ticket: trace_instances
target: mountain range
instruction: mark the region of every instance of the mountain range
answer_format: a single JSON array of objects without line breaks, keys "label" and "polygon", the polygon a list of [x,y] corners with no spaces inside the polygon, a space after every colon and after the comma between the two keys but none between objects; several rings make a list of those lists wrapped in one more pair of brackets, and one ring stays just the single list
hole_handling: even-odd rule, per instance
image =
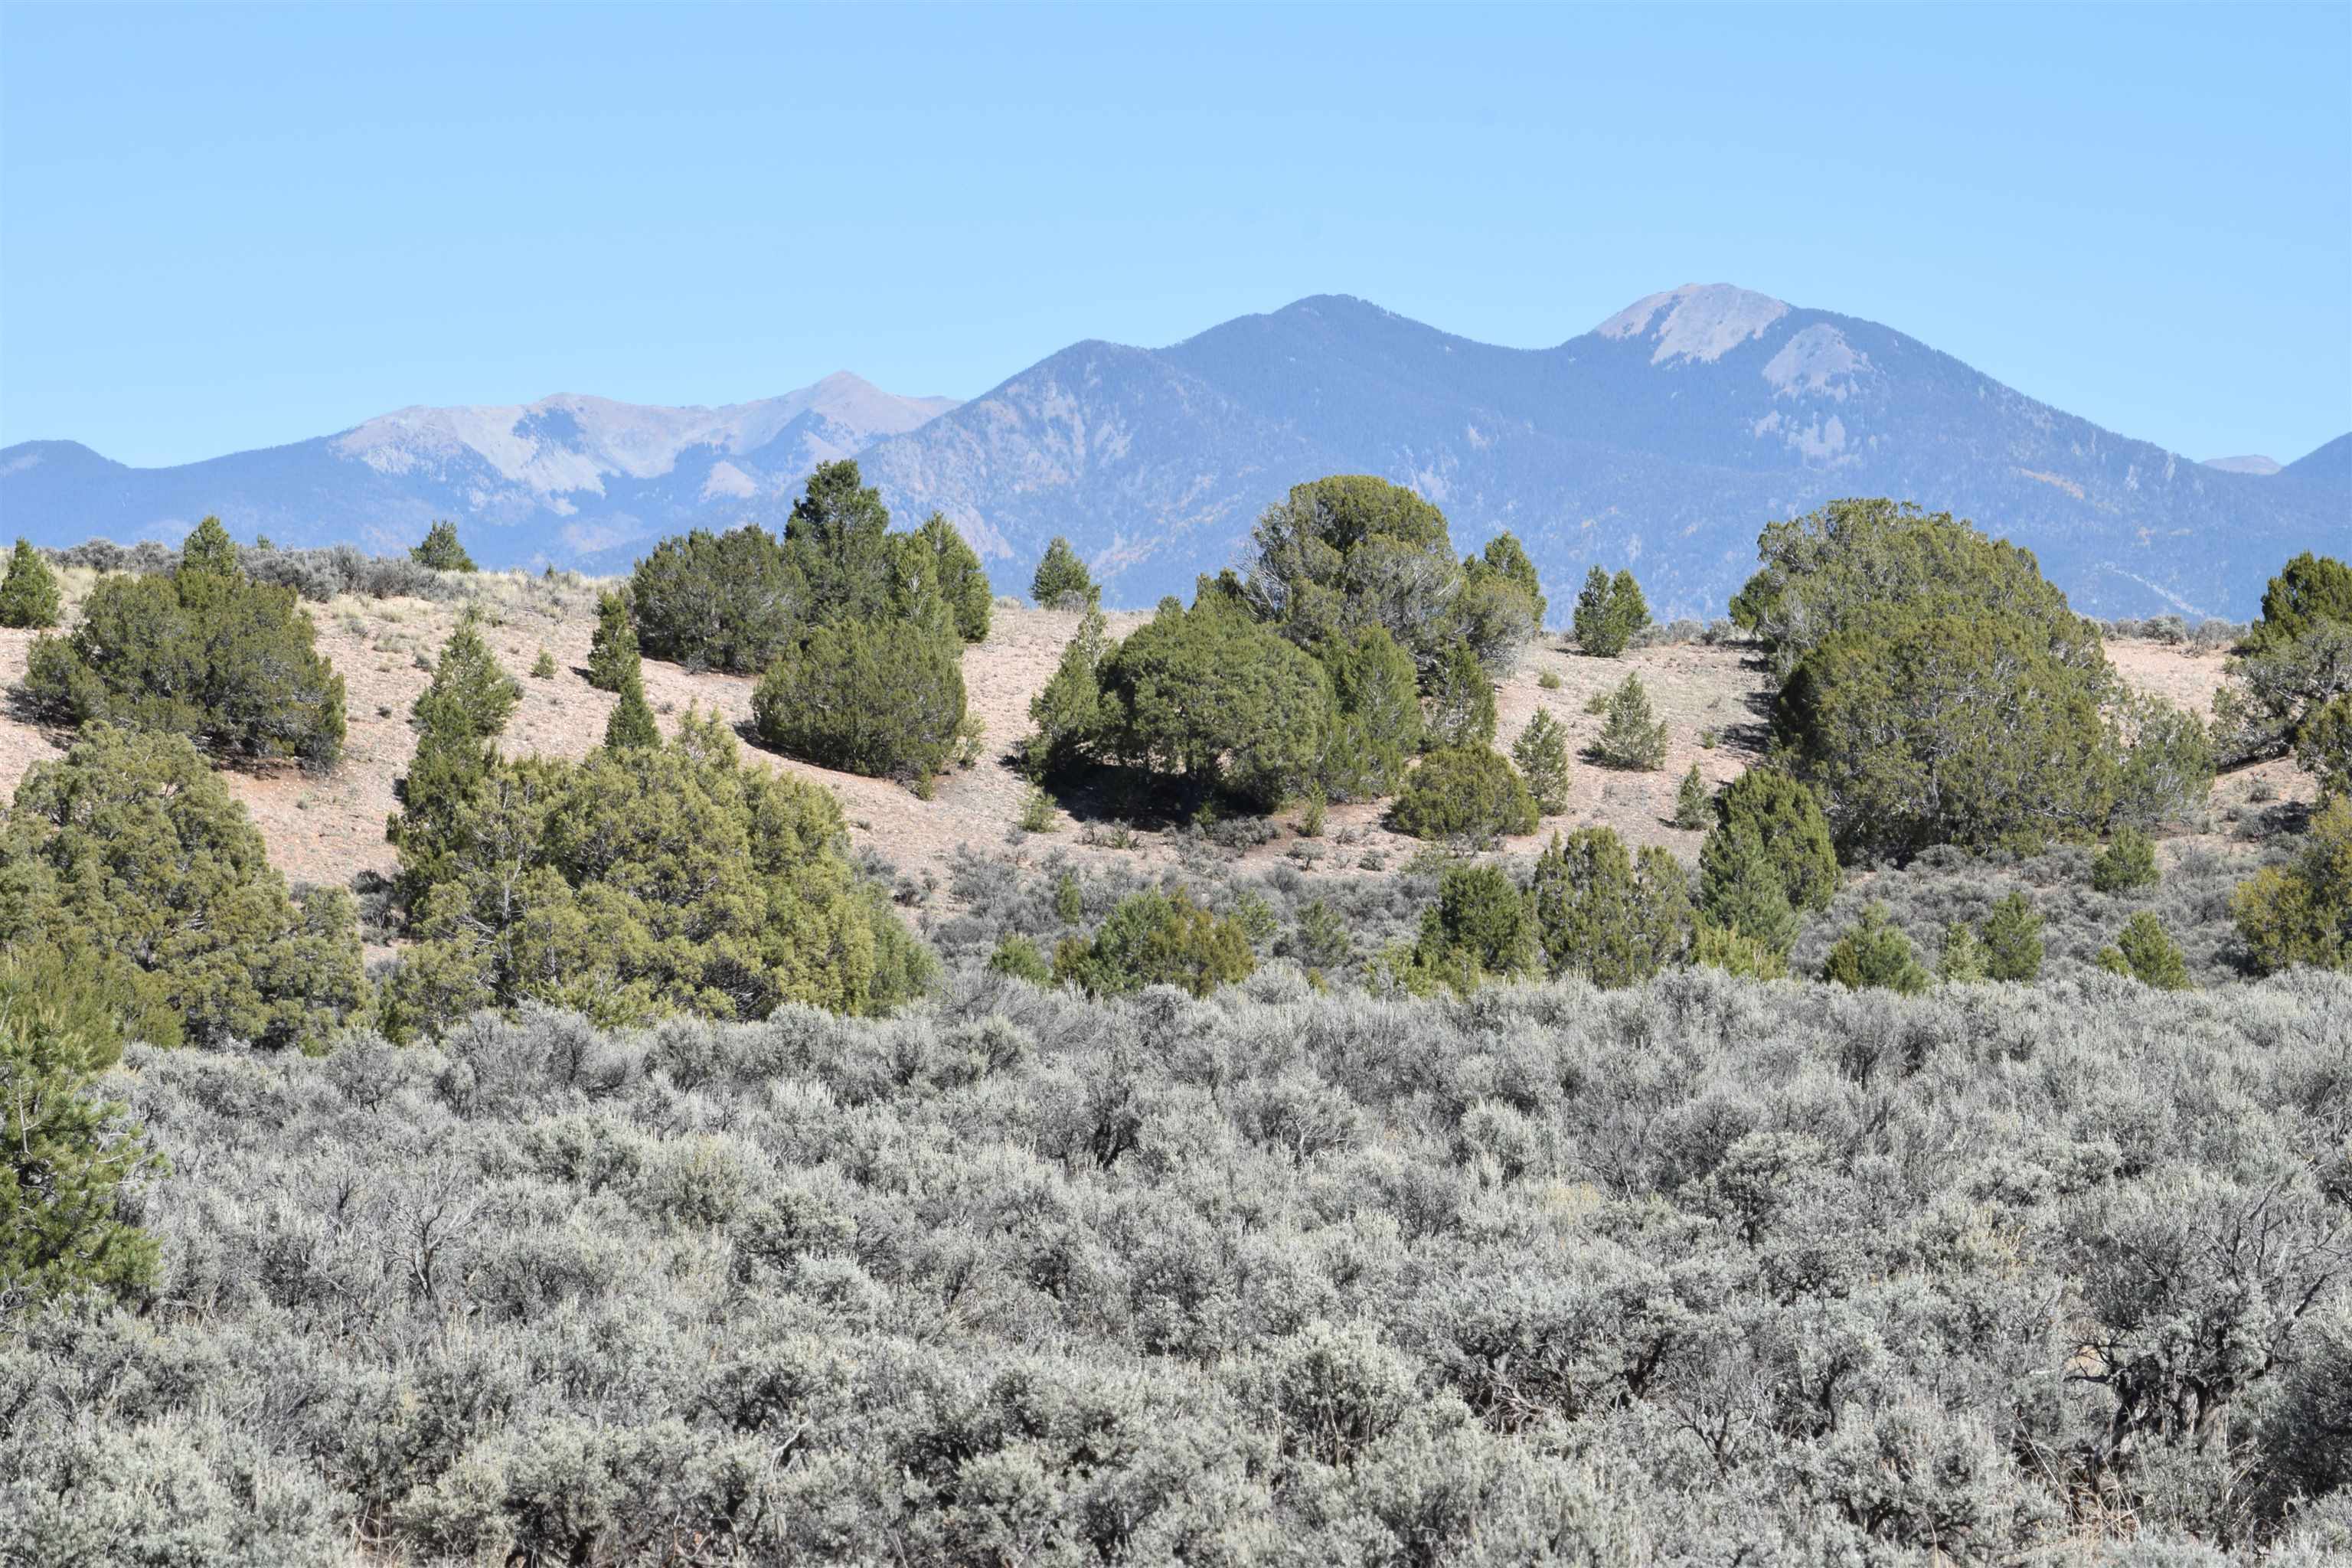
[{"label": "mountain range", "polygon": [[1323,296],[1224,323],[1166,349],[1077,342],[968,402],[892,395],[845,373],[783,396],[712,409],[653,407],[565,395],[522,405],[404,409],[330,437],[173,468],[131,469],[68,441],[27,442],[0,451],[0,526],[44,543],[176,536],[205,512],[286,545],[352,541],[378,551],[410,543],[433,518],[451,517],[484,564],[557,564],[620,571],[664,533],[751,521],[776,527],[815,462],[853,454],[903,523],[942,510],[981,551],[1002,591],[1017,591],[1053,535],[1068,536],[1118,604],[1146,604],[1237,559],[1258,512],[1294,483],[1328,472],[1374,472],[1417,489],[1445,510],[1465,551],[1507,527],[1520,536],[1559,603],[1594,562],[1633,567],[1661,614],[1717,614],[1752,568],[1759,527],[1843,495],[1893,495],[1958,513],[2027,546],[2084,613],[2251,616],[2268,575],[2290,554],[2352,539],[2352,434],[2272,473],[2255,458],[2198,463],[2042,404],[1893,329],[1723,285],[1693,285],[1650,296],[1552,349],[1513,349],[1461,339],[1348,297]]}]

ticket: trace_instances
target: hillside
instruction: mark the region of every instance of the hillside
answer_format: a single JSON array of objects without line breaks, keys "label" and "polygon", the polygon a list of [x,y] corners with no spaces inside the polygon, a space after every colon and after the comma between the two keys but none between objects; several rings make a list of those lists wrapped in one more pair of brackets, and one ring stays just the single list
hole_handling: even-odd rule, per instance
[{"label": "hillside", "polygon": [[971,402],[894,396],[845,374],[782,397],[716,408],[660,408],[566,395],[527,405],[402,410],[315,440],[164,469],[131,469],[71,442],[28,442],[0,452],[0,519],[40,543],[176,537],[205,512],[289,546],[350,541],[378,552],[407,545],[436,517],[455,518],[483,563],[621,571],[661,533],[781,520],[800,480],[818,460],[854,454],[902,519],[942,510],[983,555],[1001,586],[1021,585],[1053,535],[1071,538],[1117,604],[1143,606],[1235,560],[1259,512],[1295,482],[1333,472],[1371,472],[1411,486],[1443,506],[1465,548],[1507,528],[1520,536],[1557,598],[1595,561],[1637,566],[1662,615],[1717,614],[1747,575],[1760,525],[1845,495],[1888,495],[1957,512],[2031,547],[2080,610],[2094,614],[2249,616],[2275,563],[2352,528],[2352,437],[2273,473],[2193,461],[2046,405],[1892,328],[1718,284],[1651,295],[1557,347],[1508,349],[1460,338],[1353,299],[1324,295],[1228,321],[1164,349],[1084,341],[1021,371]]},{"label": "hillside", "polygon": [[[893,868],[902,896],[927,905],[948,885],[961,848],[1024,866],[1054,853],[1098,869],[1122,868],[1150,876],[1194,868],[1204,855],[1230,871],[1395,872],[1423,846],[1381,826],[1382,804],[1332,805],[1324,837],[1307,840],[1282,823],[1263,841],[1206,845],[1176,822],[1117,818],[1100,803],[1076,797],[1051,835],[1016,833],[1029,787],[1005,753],[1029,728],[1028,703],[1050,677],[1076,616],[999,605],[989,640],[964,652],[970,708],[987,726],[981,761],[944,775],[929,801],[896,784],[819,768],[760,749],[749,738],[753,679],[646,662],[646,692],[667,731],[691,704],[721,711],[745,737],[748,759],[823,782],[842,799],[856,847]],[[341,764],[323,777],[289,769],[223,774],[261,828],[274,862],[295,882],[362,887],[396,868],[383,823],[396,808],[392,788],[415,750],[409,709],[430,679],[430,661],[468,603],[484,612],[488,642],[507,668],[520,678],[545,647],[559,668],[553,679],[521,679],[524,698],[499,742],[507,753],[581,757],[599,743],[614,699],[585,682],[597,584],[575,576],[485,573],[462,602],[345,597],[310,608],[320,647],[347,681],[349,734]],[[1566,726],[1575,753],[1600,731],[1586,704],[1633,671],[1641,676],[1671,734],[1665,768],[1656,773],[1618,773],[1577,761],[1568,810],[1500,848],[1504,855],[1532,855],[1553,831],[1605,824],[1634,845],[1657,844],[1692,861],[1702,836],[1672,826],[1675,786],[1694,763],[1712,785],[1732,778],[1759,756],[1769,679],[1739,647],[1692,643],[1635,649],[1618,661],[1571,653],[1555,634],[1535,646],[1498,691],[1498,745],[1505,750],[1542,707]],[[2109,654],[2127,682],[2197,710],[2209,709],[2224,661],[2154,643],[2116,641]],[[2254,802],[2309,799],[2312,781],[2284,761],[2231,774],[2215,784],[2216,835],[2173,839],[2169,853],[2229,848],[2228,819]],[[27,767],[58,752],[60,740],[0,705],[0,802],[8,799]],[[20,679],[35,633],[0,629],[0,688]],[[68,621],[96,576],[79,569],[66,574]],[[1132,611],[1112,616],[1115,636],[1147,617]]]}]

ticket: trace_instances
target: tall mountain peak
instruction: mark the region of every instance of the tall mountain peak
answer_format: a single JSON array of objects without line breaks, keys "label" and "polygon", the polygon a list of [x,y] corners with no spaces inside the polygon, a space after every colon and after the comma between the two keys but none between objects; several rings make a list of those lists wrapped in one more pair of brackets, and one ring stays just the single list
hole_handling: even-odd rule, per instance
[{"label": "tall mountain peak", "polygon": [[1643,298],[1595,327],[1595,334],[1609,339],[1645,338],[1655,345],[1651,363],[1663,365],[1682,358],[1709,363],[1743,342],[1758,338],[1791,310],[1786,302],[1731,284],[1691,284]]}]

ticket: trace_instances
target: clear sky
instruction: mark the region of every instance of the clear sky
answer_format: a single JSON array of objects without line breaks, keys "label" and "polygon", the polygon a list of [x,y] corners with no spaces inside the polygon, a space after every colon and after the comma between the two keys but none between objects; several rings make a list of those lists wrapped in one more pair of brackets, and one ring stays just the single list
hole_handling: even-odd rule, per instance
[{"label": "clear sky", "polygon": [[772,395],[846,367],[895,392],[973,395],[1073,340],[1159,343],[1314,292],[1346,292],[1475,339],[1533,347],[1580,334],[1637,297],[1687,281],[1727,281],[1896,327],[2059,407],[2199,458],[2261,451],[2288,460],[2352,426],[2352,6],[1615,9],[636,7],[205,7],[0,5],[0,441],[71,437],[126,462],[167,463],[325,434],[404,404],[517,402],[563,390],[654,403],[719,403]]}]

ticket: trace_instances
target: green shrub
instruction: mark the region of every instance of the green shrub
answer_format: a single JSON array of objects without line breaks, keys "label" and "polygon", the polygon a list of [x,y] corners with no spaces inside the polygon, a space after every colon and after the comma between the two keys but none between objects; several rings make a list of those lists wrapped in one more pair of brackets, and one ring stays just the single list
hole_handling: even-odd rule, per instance
[{"label": "green shrub", "polygon": [[1541,672],[1537,679],[1539,689],[1549,691],[1559,690],[1563,683],[1557,671],[1548,669]]},{"label": "green shrub", "polygon": [[856,462],[845,459],[818,464],[787,519],[782,549],[788,570],[805,590],[804,620],[881,621],[903,611],[909,589],[936,588],[940,568],[934,553],[927,568],[919,562],[927,552],[916,545],[909,557],[899,554],[900,544],[914,546],[912,540],[894,541],[888,531],[890,518],[876,489],[864,486]]},{"label": "green shrub", "polygon": [[2157,989],[2177,991],[2191,988],[2184,957],[2152,911],[2141,910],[2133,915],[2115,945],[2102,950],[2096,959],[2101,967]]},{"label": "green shrub", "polygon": [[1100,595],[1083,562],[1065,537],[1056,536],[1050,542],[1034,572],[1029,593],[1033,603],[1044,609],[1071,609],[1097,605]]},{"label": "green shrub", "polygon": [[1313,650],[1331,681],[1334,702],[1329,741],[1320,779],[1331,799],[1361,800],[1392,794],[1402,783],[1411,758],[1423,747],[1425,734],[1413,659],[1381,625],[1370,624],[1326,639]]},{"label": "green shrub", "polygon": [[626,601],[644,655],[688,667],[749,673],[764,671],[798,633],[811,604],[808,584],[787,561],[782,544],[765,531],[748,525],[716,536],[698,529],[681,538],[666,539],[635,566]]},{"label": "green shrub", "polygon": [[1713,820],[1712,797],[1697,763],[1694,763],[1678,786],[1674,820],[1675,826],[1688,831],[1706,828]]},{"label": "green shrub", "polygon": [[1069,938],[1057,950],[1052,971],[1055,983],[1076,984],[1093,996],[1123,995],[1154,984],[1175,985],[1199,996],[1247,977],[1256,966],[1250,941],[1241,922],[1213,915],[1181,889],[1171,894],[1149,889],[1121,900],[1092,938]]},{"label": "green shrub", "polygon": [[1390,815],[1395,831],[1423,839],[1461,847],[1484,847],[1498,837],[1533,833],[1538,822],[1538,807],[1525,783],[1508,761],[1486,747],[1452,747],[1432,752],[1410,775]]},{"label": "green shrub", "polygon": [[1645,599],[1630,570],[1622,570],[1612,578],[1598,564],[1591,568],[1573,611],[1573,634],[1578,646],[1589,656],[1606,658],[1621,657],[1634,636],[1652,623]]},{"label": "green shrub", "polygon": [[1326,752],[1333,700],[1329,679],[1314,658],[1233,609],[1206,600],[1188,612],[1170,599],[1153,618],[1108,651],[1099,665],[1101,746],[1119,761],[1172,778],[1226,791],[1268,811],[1316,776]]},{"label": "green shrub", "polygon": [[529,672],[531,678],[538,679],[552,679],[557,673],[557,667],[551,653],[542,645]]},{"label": "green shrub", "polygon": [[1554,837],[1535,865],[1528,898],[1550,974],[1579,974],[1604,989],[1636,984],[1683,960],[1692,940],[1693,914],[1686,876],[1667,850],[1649,846],[1633,858],[1612,828],[1593,827]]},{"label": "green shrub", "polygon": [[630,597],[627,592],[608,590],[599,592],[596,626],[593,633],[586,676],[592,688],[617,694],[633,679],[641,679],[641,654],[638,636],[631,618]]},{"label": "green shrub", "polygon": [[0,627],[35,629],[55,626],[62,603],[57,580],[46,559],[21,537],[16,542],[5,576],[0,576]]},{"label": "green shrub", "polygon": [[123,731],[101,723],[86,731],[64,758],[34,764],[0,822],[0,948],[69,935],[78,945],[121,963],[113,972],[136,996],[124,1010],[147,1020],[175,1016],[181,1041],[207,1047],[239,1040],[268,1047],[320,1045],[365,999],[353,899],[341,889],[310,889],[291,896],[244,808],[184,737]]},{"label": "green shrub", "polygon": [[1446,651],[1429,678],[1423,723],[1427,743],[1436,747],[1486,746],[1494,740],[1497,718],[1494,683],[1467,644],[1456,644]]},{"label": "green shrub", "polygon": [[2347,761],[2347,731],[2352,729],[2352,566],[2305,552],[2273,578],[2264,596],[2264,615],[2250,630],[2243,647],[2228,664],[2231,682],[2216,696],[2214,747],[2221,759],[2233,765],[2293,753],[2333,791],[2352,788],[2352,761]]},{"label": "green shrub", "polygon": [[1056,920],[1065,925],[1076,925],[1084,916],[1084,900],[1082,889],[1075,873],[1065,871],[1056,878],[1054,891],[1054,910]]},{"label": "green shrub", "polygon": [[1294,826],[1298,836],[1307,838],[1321,837],[1325,828],[1328,803],[1321,784],[1309,785],[1304,795],[1301,806]]},{"label": "green shrub", "polygon": [[2021,890],[2012,890],[1995,905],[1980,927],[1986,977],[1997,981],[2025,983],[2039,978],[2044,956],[2042,918]]},{"label": "green shrub", "polygon": [[2157,885],[2160,878],[2152,840],[2137,829],[2126,826],[2116,829],[2106,847],[2094,857],[2091,867],[2091,882],[2095,889],[2106,893],[2122,893]]},{"label": "green shrub", "polygon": [[459,807],[448,839],[458,847],[454,868],[435,879],[413,926],[418,939],[387,984],[386,1026],[402,1037],[479,1010],[533,1002],[574,1008],[608,1024],[641,1023],[678,1011],[755,1020],[793,1001],[857,1015],[887,1012],[927,989],[934,963],[848,860],[840,807],[827,790],[790,774],[740,765],[733,736],[719,716],[688,713],[673,745],[595,751],[578,763],[536,757],[500,763]]},{"label": "green shrub", "polygon": [[1790,879],[1778,854],[1786,845],[1768,837],[1718,827],[1702,847],[1699,905],[1711,925],[1742,935],[1773,952],[1785,956],[1796,942],[1801,923],[1799,909],[1789,897]]},{"label": "green shrub", "polygon": [[1786,952],[1735,930],[1720,927],[1701,917],[1694,925],[1689,961],[1693,965],[1715,968],[1738,977],[1758,980],[1785,979],[1787,973]]},{"label": "green shrub", "polygon": [[2116,759],[2114,795],[2107,819],[2109,826],[2150,830],[2173,821],[2197,821],[2208,801],[2215,771],[2215,754],[2210,731],[2199,717],[2150,694],[2125,694],[2113,703],[2109,725],[2110,746]]},{"label": "green shrub", "polygon": [[1513,745],[1512,759],[1525,779],[1540,814],[1554,815],[1567,810],[1570,790],[1570,772],[1566,730],[1547,708],[1539,708]]},{"label": "green shrub", "polygon": [[436,571],[472,573],[477,571],[476,563],[460,543],[453,522],[439,520],[431,525],[425,537],[409,552],[410,558],[417,563]]},{"label": "green shrub", "polygon": [[990,973],[1021,980],[1041,987],[1053,984],[1053,970],[1032,938],[1016,932],[1005,937],[992,952],[986,966]]},{"label": "green shrub", "polygon": [[1455,647],[1465,647],[1491,678],[1507,672],[1539,624],[1540,596],[1504,548],[1472,570],[1453,555],[1448,522],[1440,510],[1416,492],[1372,476],[1330,476],[1297,486],[1262,516],[1253,534],[1253,555],[1235,593],[1255,616],[1302,647],[1311,647],[1376,623],[1409,651],[1426,683]]},{"label": "green shrub", "polygon": [[993,610],[993,592],[978,556],[944,516],[935,510],[914,534],[915,558],[931,567],[935,589],[948,606],[961,641],[971,644],[986,640]]},{"label": "green shrub", "polygon": [[2307,551],[2290,560],[2265,587],[2260,617],[2252,624],[2246,640],[2251,650],[2261,652],[2285,647],[2305,637],[2324,624],[2352,626],[2352,564]]},{"label": "green shrub", "polygon": [[1032,785],[1025,794],[1017,826],[1025,832],[1038,834],[1051,833],[1058,828],[1059,819],[1054,798],[1044,788]]},{"label": "green shrub", "polygon": [[404,871],[394,883],[394,903],[411,910],[435,882],[451,874],[465,847],[458,841],[459,823],[471,795],[498,763],[495,742],[521,696],[520,687],[497,663],[471,613],[462,616],[438,657],[434,678],[412,707],[411,722],[419,738],[408,772],[394,781],[394,795],[403,808],[387,822],[386,837],[399,851]]},{"label": "green shrub", "polygon": [[1745,771],[1723,788],[1714,801],[1715,823],[1700,850],[1701,900],[1712,912],[1717,909],[1718,889],[1727,884],[1739,862],[1751,856],[1761,856],[1773,868],[1789,909],[1800,912],[1827,909],[1839,886],[1840,871],[1827,821],[1817,797],[1801,783],[1775,768],[1757,767]]},{"label": "green shrub", "polygon": [[617,703],[609,717],[603,743],[609,750],[657,747],[662,743],[659,727],[645,693],[641,679],[633,679],[624,687]]},{"label": "green shrub", "polygon": [[1103,742],[1104,721],[1099,668],[1111,645],[1106,635],[1107,623],[1099,609],[1089,605],[1072,640],[1066,646],[1052,677],[1029,704],[1033,731],[1020,744],[1020,766],[1034,780],[1065,774]]},{"label": "green shrub", "polygon": [[803,646],[782,654],[758,685],[752,700],[755,728],[762,744],[820,766],[921,784],[944,769],[952,758],[966,710],[961,644],[950,628],[903,621],[864,622],[845,619],[817,626]]},{"label": "green shrub", "polygon": [[89,1288],[126,1296],[142,1291],[157,1278],[157,1243],[121,1217],[121,1199],[164,1167],[120,1102],[100,1098],[99,1079],[119,1058],[122,1044],[104,1000],[88,994],[85,979],[56,949],[28,945],[0,952],[0,1321],[21,1321],[24,1310],[49,1298]]},{"label": "green shrub", "polygon": [[1488,864],[1448,866],[1440,876],[1437,901],[1424,912],[1415,952],[1416,961],[1432,976],[1444,981],[1459,992],[1466,993],[1484,981],[1525,978],[1538,973],[1543,955],[1527,897],[1504,869]]},{"label": "green shrub", "polygon": [[1475,586],[1490,581],[1508,584],[1516,590],[1531,608],[1531,623],[1534,632],[1540,632],[1548,606],[1537,568],[1516,536],[1506,530],[1488,542],[1477,556],[1465,558],[1464,566],[1469,583]]},{"label": "green shrub", "polygon": [[1947,984],[1970,984],[1988,979],[1987,957],[1985,948],[1975,930],[1963,921],[1953,921],[1947,926],[1937,969],[1938,978]]},{"label": "green shrub", "polygon": [[2236,889],[2230,900],[2240,935],[2261,972],[2274,973],[2299,965],[2338,970],[2352,967],[2352,801],[2340,795],[2325,802],[2311,823],[2302,852],[2292,866],[2265,868]]},{"label": "green shrub", "polygon": [[1881,988],[1913,995],[1932,986],[1934,978],[1917,961],[1908,937],[1893,922],[1885,904],[1873,903],[1830,951],[1823,966],[1823,977],[1853,990]]},{"label": "green shrub", "polygon": [[1591,750],[1591,759],[1607,767],[1634,771],[1656,771],[1664,766],[1667,745],[1667,726],[1655,719],[1645,689],[1638,676],[1631,673],[1607,698],[1602,729]]},{"label": "green shrub", "polygon": [[179,569],[169,575],[111,576],[98,584],[69,637],[38,638],[29,658],[24,690],[37,712],[75,728],[94,721],[185,736],[213,756],[247,759],[291,758],[316,768],[331,767],[339,757],[345,733],[343,681],[312,646],[316,631],[293,589],[256,584],[236,568],[236,551],[215,520],[208,519],[187,540]]}]

